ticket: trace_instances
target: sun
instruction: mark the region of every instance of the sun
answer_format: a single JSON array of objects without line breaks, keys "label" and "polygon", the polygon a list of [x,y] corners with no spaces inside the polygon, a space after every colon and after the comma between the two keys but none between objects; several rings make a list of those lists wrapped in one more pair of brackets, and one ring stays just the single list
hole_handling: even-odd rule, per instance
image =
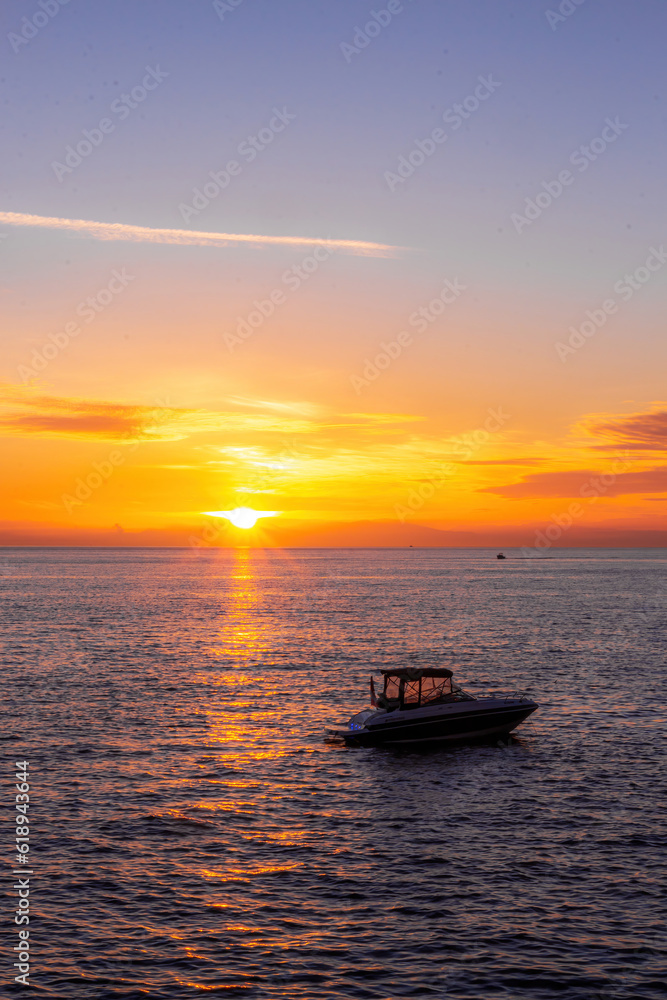
[{"label": "sun", "polygon": [[209,511],[203,513],[209,516],[224,518],[228,520],[236,527],[242,529],[249,529],[255,526],[258,519],[265,517],[271,517],[278,516],[280,512],[276,511],[260,511],[247,507],[239,507],[232,510],[226,511]]}]

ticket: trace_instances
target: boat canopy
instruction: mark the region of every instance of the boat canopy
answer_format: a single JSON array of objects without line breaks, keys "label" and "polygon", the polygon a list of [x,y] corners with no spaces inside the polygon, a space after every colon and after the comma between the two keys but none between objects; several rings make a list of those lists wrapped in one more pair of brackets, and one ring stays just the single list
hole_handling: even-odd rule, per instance
[{"label": "boat canopy", "polygon": [[380,671],[384,677],[384,689],[378,701],[381,707],[389,708],[402,707],[415,707],[442,700],[452,695],[452,671],[446,668],[411,668],[406,668]]}]

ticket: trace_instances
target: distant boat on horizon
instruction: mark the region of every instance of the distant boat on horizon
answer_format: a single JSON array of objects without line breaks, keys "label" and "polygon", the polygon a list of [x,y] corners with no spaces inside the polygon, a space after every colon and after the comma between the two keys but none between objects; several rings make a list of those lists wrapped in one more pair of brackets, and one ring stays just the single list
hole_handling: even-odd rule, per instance
[{"label": "distant boat on horizon", "polygon": [[502,553],[498,553],[496,557],[498,560],[502,560],[506,559],[506,556],[501,552]]}]

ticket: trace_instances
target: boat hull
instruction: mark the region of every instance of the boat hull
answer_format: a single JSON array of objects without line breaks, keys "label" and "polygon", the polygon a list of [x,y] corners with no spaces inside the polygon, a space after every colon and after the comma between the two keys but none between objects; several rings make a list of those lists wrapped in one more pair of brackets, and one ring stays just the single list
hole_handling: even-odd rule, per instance
[{"label": "boat hull", "polygon": [[506,735],[514,730],[540,706],[530,700],[511,700],[489,699],[481,701],[462,702],[447,706],[436,712],[421,710],[388,712],[366,724],[363,728],[355,730],[338,730],[336,734],[350,743],[367,746],[409,743],[464,742],[496,736]]}]

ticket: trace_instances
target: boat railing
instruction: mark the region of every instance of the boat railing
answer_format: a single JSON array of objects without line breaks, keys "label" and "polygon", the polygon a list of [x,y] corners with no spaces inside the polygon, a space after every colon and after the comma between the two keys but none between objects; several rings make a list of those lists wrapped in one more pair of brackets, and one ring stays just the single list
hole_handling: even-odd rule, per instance
[{"label": "boat railing", "polygon": [[511,694],[504,692],[500,693],[492,691],[480,697],[506,702],[515,701],[528,702],[532,701],[531,695],[524,692],[516,691]]}]

